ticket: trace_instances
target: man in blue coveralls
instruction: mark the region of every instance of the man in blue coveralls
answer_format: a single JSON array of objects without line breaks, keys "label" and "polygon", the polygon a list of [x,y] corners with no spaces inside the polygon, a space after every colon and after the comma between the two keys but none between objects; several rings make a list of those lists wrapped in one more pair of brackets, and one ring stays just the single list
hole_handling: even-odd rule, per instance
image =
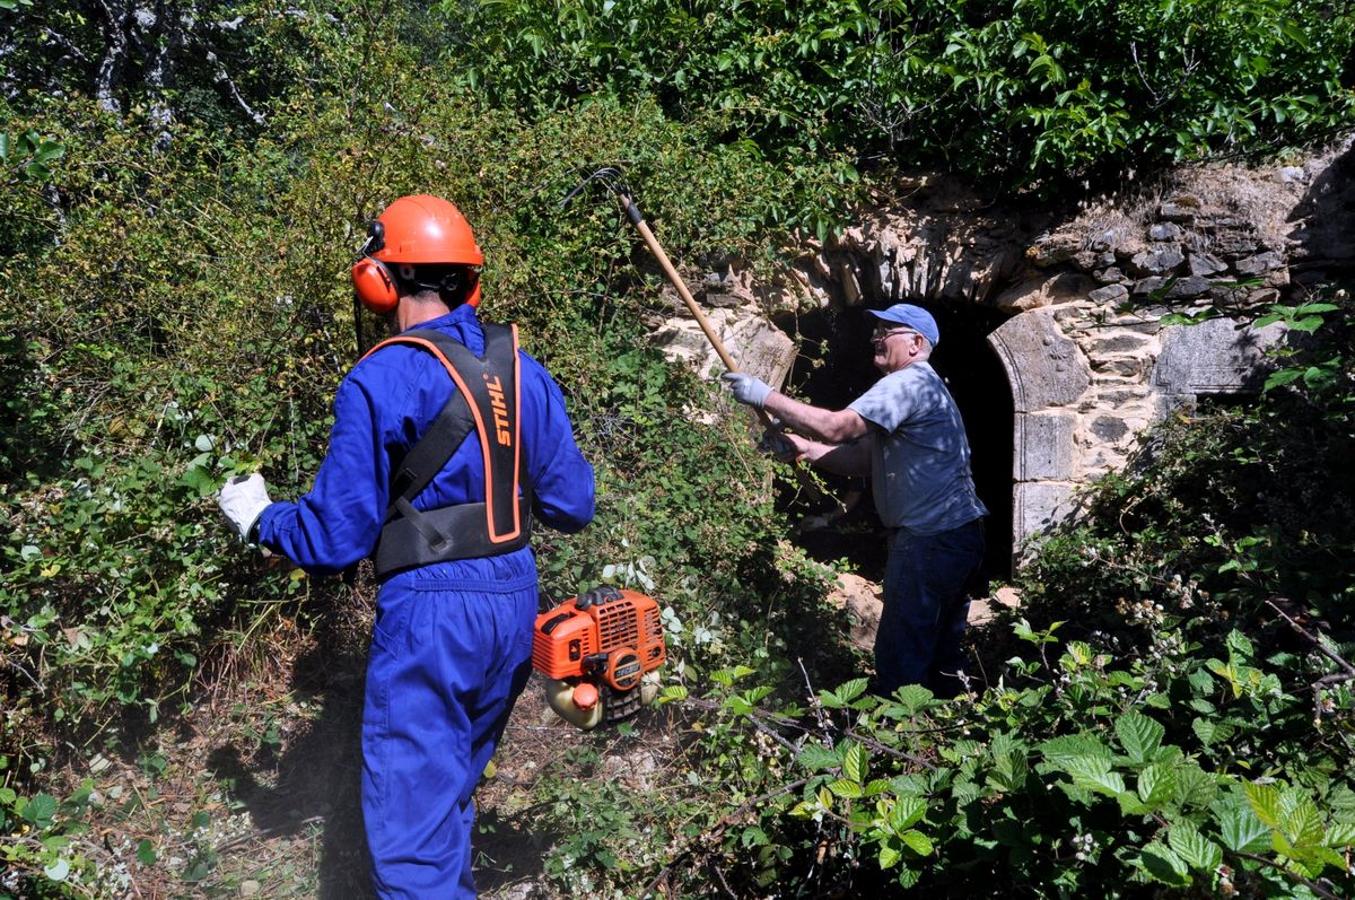
[{"label": "man in blue coveralls", "polygon": [[964,658],[961,643],[969,606],[968,592],[975,584],[984,555],[983,517],[988,512],[976,494],[970,467],[970,451],[962,419],[943,381],[927,361],[940,336],[934,317],[920,306],[898,303],[882,311],[869,311],[878,321],[872,340],[874,364],[885,376],[843,410],[829,410],[798,402],[744,372],[723,375],[736,400],[765,410],[796,431],[782,435],[794,448],[783,455],[789,460],[805,459],[834,474],[870,476],[877,509],[889,535],[883,609],[875,643],[876,691],[887,695],[903,684],[923,684],[942,697],[954,696],[962,687]]},{"label": "man in blue coveralls", "polygon": [[[566,533],[584,528],[594,513],[594,473],[577,448],[561,391],[542,365],[516,348],[516,332],[477,320],[481,251],[460,211],[443,199],[423,195],[396,199],[374,224],[352,278],[365,306],[390,317],[399,335],[360,360],[338,387],[330,444],[311,491],[295,502],[270,502],[261,475],[232,480],[221,492],[221,508],[242,538],[282,554],[312,573],[337,573],[374,553],[380,585],[365,687],[362,802],[376,890],[383,898],[474,897],[471,867],[472,794],[530,673],[531,634],[538,609],[537,570],[527,539],[531,517]],[[454,446],[436,454],[424,487],[410,474],[421,437],[439,427],[456,400],[466,424]],[[494,363],[493,347],[506,348]]]}]

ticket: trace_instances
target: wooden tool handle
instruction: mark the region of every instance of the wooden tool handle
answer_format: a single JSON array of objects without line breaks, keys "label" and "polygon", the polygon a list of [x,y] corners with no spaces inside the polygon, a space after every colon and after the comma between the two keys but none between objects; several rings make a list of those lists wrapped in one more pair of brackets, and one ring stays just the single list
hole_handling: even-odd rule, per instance
[{"label": "wooden tool handle", "polygon": [[[702,330],[726,369],[732,373],[740,370],[706,316],[702,311],[630,197],[623,195],[622,199],[628,216],[641,235],[650,251],[658,261],[665,274]],[[771,418],[763,409],[756,409],[757,413],[763,425],[769,428],[773,427]]]}]

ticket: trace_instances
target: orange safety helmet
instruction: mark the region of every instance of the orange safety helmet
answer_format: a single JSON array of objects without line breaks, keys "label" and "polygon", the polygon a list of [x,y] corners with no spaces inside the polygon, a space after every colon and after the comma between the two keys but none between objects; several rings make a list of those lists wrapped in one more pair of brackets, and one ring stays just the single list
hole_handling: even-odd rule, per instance
[{"label": "orange safety helmet", "polygon": [[416,265],[463,265],[471,268],[468,304],[476,307],[480,300],[477,269],[483,265],[483,255],[465,218],[451,202],[431,195],[422,194],[402,197],[391,203],[369,227],[369,237],[362,250],[362,258],[353,265],[351,275],[356,294],[362,304],[374,313],[385,314],[395,309],[399,296],[390,266],[398,266],[400,277],[413,280]]}]

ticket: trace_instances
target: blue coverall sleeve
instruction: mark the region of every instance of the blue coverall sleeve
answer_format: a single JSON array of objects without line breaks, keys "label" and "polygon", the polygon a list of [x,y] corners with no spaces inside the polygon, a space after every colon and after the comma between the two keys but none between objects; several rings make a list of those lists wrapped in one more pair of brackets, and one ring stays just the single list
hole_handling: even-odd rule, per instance
[{"label": "blue coverall sleeve", "polygon": [[591,521],[594,515],[594,475],[592,467],[584,458],[575,441],[561,390],[544,368],[532,358],[523,353],[524,385],[528,391],[523,401],[538,407],[523,418],[533,423],[532,432],[524,443],[530,480],[534,494],[534,514],[547,526],[566,533],[578,532]]},{"label": "blue coverall sleeve", "polygon": [[376,407],[368,391],[350,376],[341,383],[334,401],[335,418],[326,455],[311,490],[295,502],[274,502],[260,516],[258,535],[259,543],[279,552],[304,569],[317,575],[342,571],[371,553],[378,541],[388,499],[389,466]]}]

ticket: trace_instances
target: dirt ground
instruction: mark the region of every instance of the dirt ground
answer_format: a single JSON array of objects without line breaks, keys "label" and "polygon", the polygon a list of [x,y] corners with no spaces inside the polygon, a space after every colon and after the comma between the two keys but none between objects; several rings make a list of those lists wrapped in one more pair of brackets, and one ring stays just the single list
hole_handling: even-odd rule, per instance
[{"label": "dirt ground", "polygon": [[[208,667],[191,712],[156,733],[158,744],[134,754],[85,753],[57,779],[72,788],[85,778],[93,779],[97,799],[92,832],[81,842],[102,870],[100,885],[86,885],[92,896],[154,898],[187,897],[312,897],[357,900],[371,896],[360,808],[360,727],[365,659],[364,621],[349,622],[340,632],[299,633],[292,621],[278,619],[271,634],[251,639],[252,651],[229,650]],[[680,723],[670,715],[646,710],[628,737],[606,732],[583,733],[560,721],[545,703],[541,682],[534,676],[511,716],[498,756],[476,795],[479,812],[474,843],[477,886],[488,900],[522,900],[554,896],[541,876],[555,836],[535,832],[529,825],[537,784],[548,773],[560,774],[568,748],[587,742],[601,755],[600,777],[660,778],[676,756]],[[855,575],[843,575],[832,600],[848,614],[853,644],[868,650],[879,618],[880,585]],[[981,626],[998,604],[1010,605],[1018,600],[1007,590],[974,605],[970,621]],[[154,860],[138,859],[137,848],[144,840],[154,851]]]}]

